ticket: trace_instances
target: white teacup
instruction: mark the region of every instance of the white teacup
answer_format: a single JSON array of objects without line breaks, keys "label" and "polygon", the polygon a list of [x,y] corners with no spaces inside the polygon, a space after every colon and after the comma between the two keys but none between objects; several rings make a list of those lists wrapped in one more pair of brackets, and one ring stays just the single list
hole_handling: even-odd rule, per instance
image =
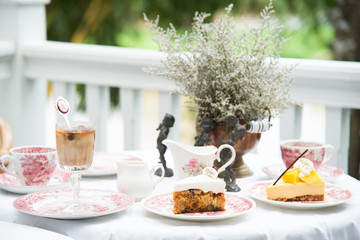
[{"label": "white teacup", "polygon": [[[57,166],[57,160],[56,149],[54,148],[43,146],[23,146],[10,149],[10,155],[3,155],[0,159],[0,168],[5,172],[18,178],[21,185],[26,186],[43,186],[47,185],[50,179],[52,174]],[[10,162],[6,167],[4,163],[6,159]]]}]

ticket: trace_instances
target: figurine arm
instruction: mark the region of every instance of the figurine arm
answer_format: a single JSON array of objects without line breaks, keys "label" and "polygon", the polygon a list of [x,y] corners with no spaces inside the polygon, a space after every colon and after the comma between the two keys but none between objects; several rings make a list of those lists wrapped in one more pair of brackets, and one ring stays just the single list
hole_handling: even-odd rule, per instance
[{"label": "figurine arm", "polygon": [[158,127],[157,126],[156,130],[160,130],[162,126],[161,122]]}]

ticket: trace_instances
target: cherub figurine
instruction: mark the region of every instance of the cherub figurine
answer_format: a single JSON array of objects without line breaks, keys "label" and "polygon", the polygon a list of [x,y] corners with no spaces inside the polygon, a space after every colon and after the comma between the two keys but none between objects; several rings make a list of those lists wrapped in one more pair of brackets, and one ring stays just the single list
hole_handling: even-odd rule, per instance
[{"label": "cherub figurine", "polygon": [[[173,170],[169,168],[167,168],[166,163],[166,161],[164,155],[167,149],[167,147],[161,142],[167,138],[171,127],[173,127],[175,120],[174,116],[170,115],[171,114],[166,113],[165,117],[156,130],[160,130],[159,137],[158,135],[157,142],[157,146],[160,156],[159,155],[160,162],[163,166],[165,171],[165,177],[172,177],[173,175]],[[160,168],[155,171],[155,175],[160,176],[161,176],[162,172],[161,173],[162,170]]]},{"label": "cherub figurine", "polygon": [[209,135],[209,132],[214,128],[215,124],[215,123],[212,119],[208,117],[203,117],[199,127],[202,129],[202,132],[201,132],[195,136],[195,146],[204,146],[205,143],[211,141],[211,139]]},{"label": "cherub figurine", "polygon": [[239,124],[238,119],[234,116],[229,116],[226,121],[227,123],[226,131],[229,137],[229,141],[232,141],[227,144],[234,145],[237,139],[243,139],[246,134],[246,129],[244,125]]}]

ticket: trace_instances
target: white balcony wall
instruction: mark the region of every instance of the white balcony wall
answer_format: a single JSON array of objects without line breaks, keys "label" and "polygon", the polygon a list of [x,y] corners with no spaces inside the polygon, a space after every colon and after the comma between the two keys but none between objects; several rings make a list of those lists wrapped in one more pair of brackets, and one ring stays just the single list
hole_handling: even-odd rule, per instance
[{"label": "white balcony wall", "polygon": [[[49,1],[22,1],[0,0],[0,40],[7,42],[0,44],[5,47],[5,56],[0,58],[8,60],[5,62],[0,60],[0,64],[5,67],[0,67],[3,72],[0,76],[4,77],[1,81],[0,89],[1,117],[8,121],[13,130],[15,136],[32,136],[33,143],[38,144],[44,142],[44,136],[34,128],[30,127],[36,125],[41,126],[45,126],[45,112],[43,111],[46,101],[46,95],[41,93],[46,91],[47,82],[40,78],[28,79],[25,81],[23,73],[24,68],[23,45],[25,41],[45,42],[46,38],[46,24],[44,3],[45,5]],[[14,51],[9,60],[9,51]]]},{"label": "white balcony wall", "polygon": [[[155,122],[159,123],[166,112],[173,114],[177,123],[181,123],[180,96],[169,94],[176,86],[170,81],[144,73],[143,68],[152,64],[158,64],[162,55],[157,51],[93,45],[53,42],[45,40],[45,12],[44,5],[48,1],[22,1],[0,0],[0,117],[8,121],[14,133],[15,145],[38,144],[47,144],[46,135],[54,125],[47,119],[47,81],[53,82],[53,98],[61,94],[71,102],[78,102],[74,84],[81,83],[86,84],[86,95],[87,111],[84,117],[97,122],[96,151],[106,151],[109,141],[108,133],[112,131],[109,127],[110,104],[108,87],[120,87],[120,93],[121,129],[123,150],[141,149],[141,143],[146,137],[147,128],[151,128],[154,124],[146,125],[148,119],[144,119],[143,90],[157,91],[158,97],[146,106],[151,113],[153,107],[158,116]],[[296,64],[294,75],[295,79],[292,94],[300,102],[308,104],[316,104],[323,114],[319,116],[309,116],[306,105],[293,107],[283,114],[280,119],[274,119],[274,126],[269,133],[265,133],[259,147],[259,151],[266,145],[278,153],[278,142],[285,139],[296,138],[308,138],[314,135],[312,129],[320,127],[322,136],[314,137],[335,146],[337,154],[330,164],[340,167],[347,173],[349,138],[350,109],[360,109],[360,63],[350,62],[315,60],[282,59],[281,64]],[[173,138],[178,138],[180,131],[179,124],[176,124],[171,132]]]}]

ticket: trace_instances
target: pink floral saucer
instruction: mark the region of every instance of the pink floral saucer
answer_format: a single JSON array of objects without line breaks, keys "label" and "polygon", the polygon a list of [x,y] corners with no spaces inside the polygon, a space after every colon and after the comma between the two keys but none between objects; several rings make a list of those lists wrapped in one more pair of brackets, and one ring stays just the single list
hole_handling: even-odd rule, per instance
[{"label": "pink floral saucer", "polygon": [[[336,167],[325,164],[322,164],[317,171],[320,176],[321,177],[328,180],[339,176],[343,174],[343,170]],[[282,164],[275,164],[267,166],[266,166],[262,168],[262,171],[272,178],[278,178],[283,172],[286,169],[284,165]]]},{"label": "pink floral saucer", "polygon": [[173,206],[172,193],[166,193],[168,194],[157,195],[148,197],[142,200],[143,207],[147,210],[153,213],[163,216],[167,217],[181,220],[198,221],[210,221],[230,218],[241,215],[245,214],[254,209],[256,205],[254,201],[248,198],[241,196],[229,193],[225,193],[226,203],[225,207],[225,211],[208,212],[196,213],[174,214],[172,210]]},{"label": "pink floral saucer", "polygon": [[91,218],[115,213],[123,210],[133,205],[135,201],[133,198],[125,194],[107,190],[89,189],[80,189],[79,203],[88,207],[84,210],[73,212],[63,210],[72,203],[73,198],[71,189],[58,189],[56,190],[51,190],[33,193],[28,194],[20,197],[13,202],[13,206],[20,211],[31,215],[51,218],[60,219],[80,219]]},{"label": "pink floral saucer", "polygon": [[253,198],[267,203],[273,205],[286,208],[299,209],[310,209],[328,207],[342,204],[348,201],[352,198],[352,193],[349,191],[338,185],[327,183],[325,185],[325,201],[304,201],[284,202],[269,200],[267,198],[266,187],[275,182],[275,179],[270,181],[263,181],[255,182],[249,185],[245,188],[245,192]]},{"label": "pink floral saucer", "polygon": [[117,171],[117,168],[116,161],[122,160],[135,161],[141,161],[143,160],[139,158],[125,153],[115,153],[99,152],[95,152],[93,162],[91,167],[87,170],[82,172],[82,176],[87,177],[98,177],[105,176],[116,175]]},{"label": "pink floral saucer", "polygon": [[67,172],[57,168],[53,173],[49,182],[46,186],[22,186],[19,181],[16,177],[6,173],[0,174],[0,188],[7,191],[15,193],[24,194],[46,190],[64,188],[70,186],[71,176],[71,172]]}]

